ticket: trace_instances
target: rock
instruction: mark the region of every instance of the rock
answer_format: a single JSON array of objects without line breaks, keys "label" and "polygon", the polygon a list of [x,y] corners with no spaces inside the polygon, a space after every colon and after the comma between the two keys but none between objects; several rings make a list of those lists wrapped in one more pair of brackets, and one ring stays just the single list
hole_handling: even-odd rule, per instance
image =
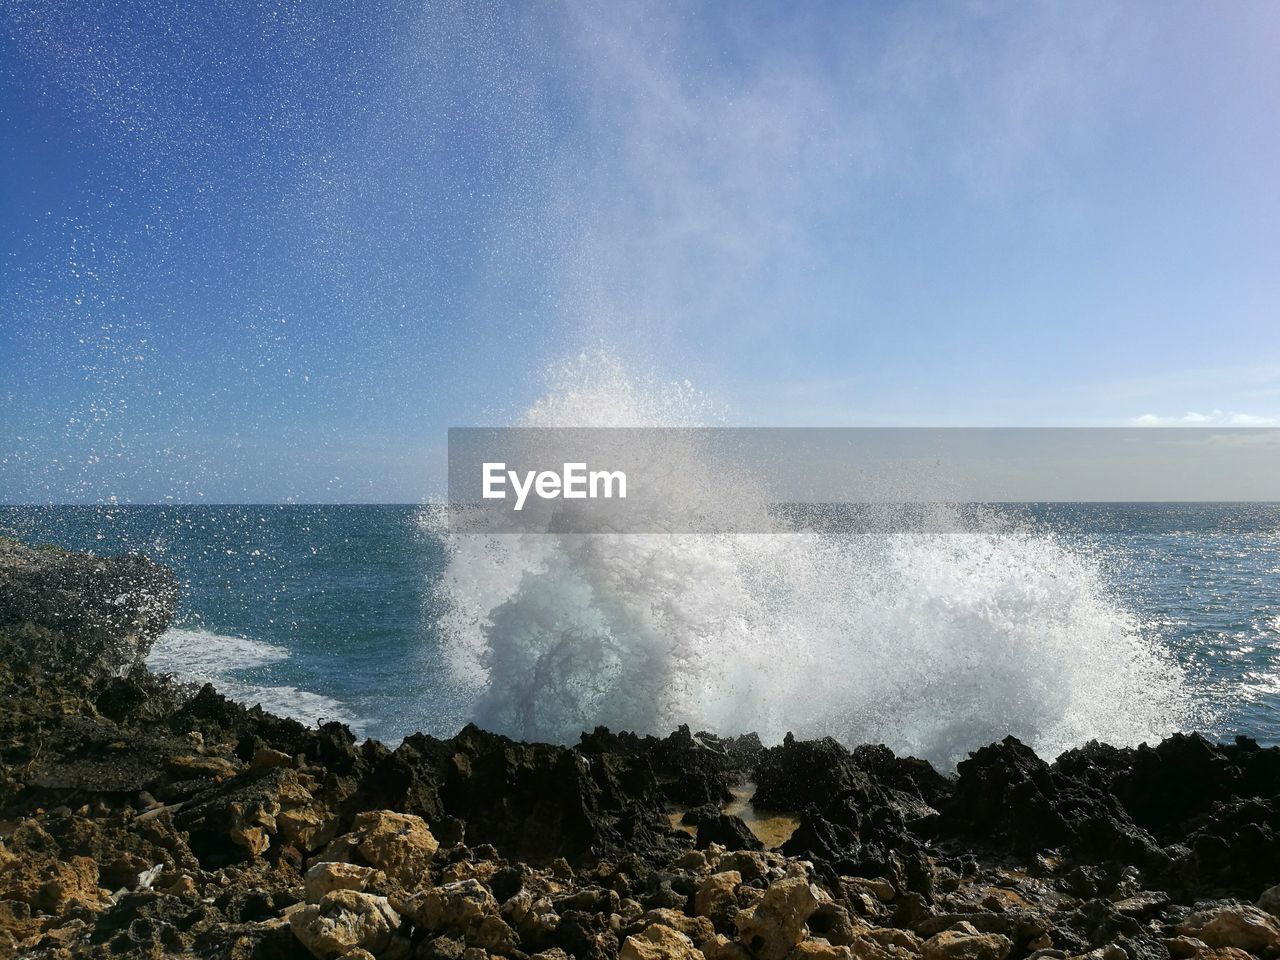
[{"label": "rock", "polygon": [[874,928],[865,933],[867,937],[886,947],[897,947],[909,953],[917,954],[921,952],[922,940],[910,930],[891,928]]},{"label": "rock", "polygon": [[34,548],[0,537],[0,628],[0,647],[8,648],[11,654],[55,671],[66,671],[76,676],[105,677],[127,673],[142,665],[155,640],[168,628],[177,606],[178,588],[173,572],[140,556],[96,557],[50,547]]},{"label": "rock", "polygon": [[959,929],[945,930],[931,937],[922,944],[921,952],[925,960],[1004,960],[1009,955],[1012,945],[1008,937],[997,934],[979,934],[970,926],[967,930]]},{"label": "rock", "polygon": [[627,937],[623,943],[618,960],[705,960],[704,956],[688,937],[668,927],[658,924],[652,924],[639,934]]},{"label": "rock", "polygon": [[706,877],[698,886],[694,902],[694,909],[699,916],[709,918],[717,927],[731,922],[738,912],[736,892],[743,880],[742,874],[735,870],[719,872]]},{"label": "rock", "polygon": [[751,881],[768,875],[770,863],[768,856],[780,860],[776,854],[767,854],[755,851],[745,850],[739,850],[724,853],[716,863],[715,868],[717,872],[739,872],[743,881]]},{"label": "rock", "polygon": [[310,903],[318,903],[327,894],[336,890],[347,890],[366,891],[378,875],[378,871],[370,867],[342,862],[323,862],[313,865],[304,875],[304,886],[306,901]]},{"label": "rock", "polygon": [[715,930],[710,920],[703,916],[690,917],[678,910],[667,908],[660,908],[646,911],[642,922],[648,925],[658,924],[669,927],[687,936],[693,943],[698,944],[711,939],[715,934]]},{"label": "rock", "polygon": [[264,746],[256,750],[250,763],[251,768],[289,767],[293,765],[293,758],[287,753]]},{"label": "rock", "polygon": [[34,861],[30,858],[11,854],[0,843],[0,901],[8,900],[21,902],[41,913],[60,915],[73,906],[91,910],[101,910],[109,904],[109,891],[99,886],[99,872],[97,863],[91,857],[75,856],[66,861],[46,860],[42,863]]},{"label": "rock", "polygon": [[764,845],[751,831],[744,822],[737,816],[721,813],[716,818],[699,820],[696,844],[699,850],[705,850],[714,843],[719,844],[728,850],[763,850]]},{"label": "rock", "polygon": [[788,955],[788,960],[851,960],[853,953],[849,946],[837,946],[833,945],[825,939],[810,937],[797,944]]},{"label": "rock", "polygon": [[476,879],[451,882],[404,898],[393,898],[392,902],[398,911],[407,916],[418,926],[430,931],[455,933],[464,935],[477,929],[486,916],[498,916],[498,905],[488,889]]},{"label": "rock", "polygon": [[831,901],[823,901],[808,919],[808,927],[811,935],[816,938],[820,938],[836,946],[848,946],[854,943],[859,930],[862,926],[861,921],[856,928],[848,910],[845,906]]},{"label": "rock", "polygon": [[317,904],[309,904],[291,915],[289,926],[295,937],[319,960],[333,960],[346,955],[354,949],[362,949],[376,955],[387,949],[401,920],[385,898],[350,890],[338,890],[329,893]]},{"label": "rock", "polygon": [[275,817],[278,834],[287,843],[293,845],[305,852],[313,851],[333,840],[337,830],[337,819],[325,808],[317,803],[283,811]]},{"label": "rock", "polygon": [[354,821],[352,831],[334,841],[318,856],[318,860],[341,860],[361,863],[378,869],[410,889],[415,888],[426,872],[439,846],[424,820],[417,816],[382,810],[358,813]]},{"label": "rock", "polygon": [[751,960],[751,956],[744,946],[722,934],[717,934],[709,940],[702,943],[700,948],[706,960]]},{"label": "rock", "polygon": [[1232,947],[1256,953],[1269,949],[1280,948],[1280,927],[1275,918],[1256,907],[1242,905],[1201,911],[1191,914],[1175,928],[1178,934],[1199,939],[1212,948]]},{"label": "rock", "polygon": [[854,889],[864,891],[882,903],[890,903],[897,897],[897,891],[891,882],[883,878],[849,877],[851,878],[842,878],[842,886],[846,889]]},{"label": "rock", "polygon": [[1280,884],[1265,890],[1260,896],[1256,904],[1257,907],[1267,913],[1274,918],[1280,919]]},{"label": "rock", "polygon": [[820,903],[819,892],[805,878],[796,877],[777,881],[769,887],[759,902],[738,914],[736,921],[739,934],[738,938],[758,960],[783,960],[802,939],[807,920]]},{"label": "rock", "polygon": [[228,834],[231,842],[248,850],[252,856],[261,856],[270,845],[270,835],[276,832],[275,814],[279,809],[274,803],[246,805],[238,803],[233,803],[228,806],[229,820]]}]

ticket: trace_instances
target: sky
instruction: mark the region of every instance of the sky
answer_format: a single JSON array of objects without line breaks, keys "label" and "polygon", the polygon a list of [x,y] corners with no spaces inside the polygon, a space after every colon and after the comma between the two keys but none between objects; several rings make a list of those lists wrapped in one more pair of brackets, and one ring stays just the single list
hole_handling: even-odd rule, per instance
[{"label": "sky", "polygon": [[509,423],[544,393],[547,366],[585,351],[661,379],[692,382],[741,426],[1280,424],[1280,7],[1270,3],[772,3],[232,2],[217,4],[0,0],[0,502],[415,502],[440,491],[447,427]]}]

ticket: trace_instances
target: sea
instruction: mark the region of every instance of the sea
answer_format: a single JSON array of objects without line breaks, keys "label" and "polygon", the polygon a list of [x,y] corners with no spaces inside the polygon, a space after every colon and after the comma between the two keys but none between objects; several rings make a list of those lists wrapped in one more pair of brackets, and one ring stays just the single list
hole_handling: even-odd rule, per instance
[{"label": "sea", "polygon": [[0,534],[107,556],[136,551],[172,568],[182,584],[179,614],[149,656],[150,668],[193,683],[211,682],[230,697],[311,723],[340,719],[358,734],[393,744],[414,731],[449,736],[470,720],[524,738],[569,741],[598,723],[662,735],[683,722],[724,733],[832,735],[848,743],[880,741],[948,768],[978,746],[1013,732],[1048,757],[1093,738],[1136,745],[1181,729],[1280,743],[1280,504],[1044,504],[1019,507],[1012,519],[946,535],[792,530],[755,535],[450,536],[433,507],[420,505],[117,505],[0,507]]}]

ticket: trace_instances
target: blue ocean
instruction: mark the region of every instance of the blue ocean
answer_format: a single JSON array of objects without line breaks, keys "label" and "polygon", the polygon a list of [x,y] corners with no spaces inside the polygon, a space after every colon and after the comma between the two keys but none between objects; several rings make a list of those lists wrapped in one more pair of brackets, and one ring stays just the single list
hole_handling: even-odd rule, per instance
[{"label": "blue ocean", "polygon": [[414,730],[447,736],[470,720],[520,736],[568,740],[598,722],[661,733],[680,722],[777,738],[788,729],[884,743],[947,764],[984,742],[1012,731],[1048,754],[1088,739],[1136,742],[1185,728],[1280,743],[1280,506],[1251,504],[1066,504],[1023,507],[1011,527],[931,537],[781,534],[744,537],[476,538],[457,544],[422,506],[16,506],[0,508],[0,533],[104,555],[136,550],[172,567],[182,582],[181,614],[150,656],[152,667],[192,682],[212,681],[232,697],[311,722],[338,718],[363,735],[394,743]]}]

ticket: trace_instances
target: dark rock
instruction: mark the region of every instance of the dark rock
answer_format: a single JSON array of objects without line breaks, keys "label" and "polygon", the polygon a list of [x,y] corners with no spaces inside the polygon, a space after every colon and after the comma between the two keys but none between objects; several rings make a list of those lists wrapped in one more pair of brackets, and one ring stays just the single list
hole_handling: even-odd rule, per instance
[{"label": "dark rock", "polygon": [[141,665],[155,640],[169,627],[178,603],[178,587],[173,572],[141,556],[97,557],[51,548],[34,548],[0,537],[0,655],[25,658],[49,669],[94,677],[124,674]]},{"label": "dark rock", "polygon": [[745,822],[736,816],[722,813],[713,819],[708,818],[699,822],[696,843],[698,849],[706,849],[712,843],[722,844],[729,850],[763,850],[765,845],[750,831]]}]

